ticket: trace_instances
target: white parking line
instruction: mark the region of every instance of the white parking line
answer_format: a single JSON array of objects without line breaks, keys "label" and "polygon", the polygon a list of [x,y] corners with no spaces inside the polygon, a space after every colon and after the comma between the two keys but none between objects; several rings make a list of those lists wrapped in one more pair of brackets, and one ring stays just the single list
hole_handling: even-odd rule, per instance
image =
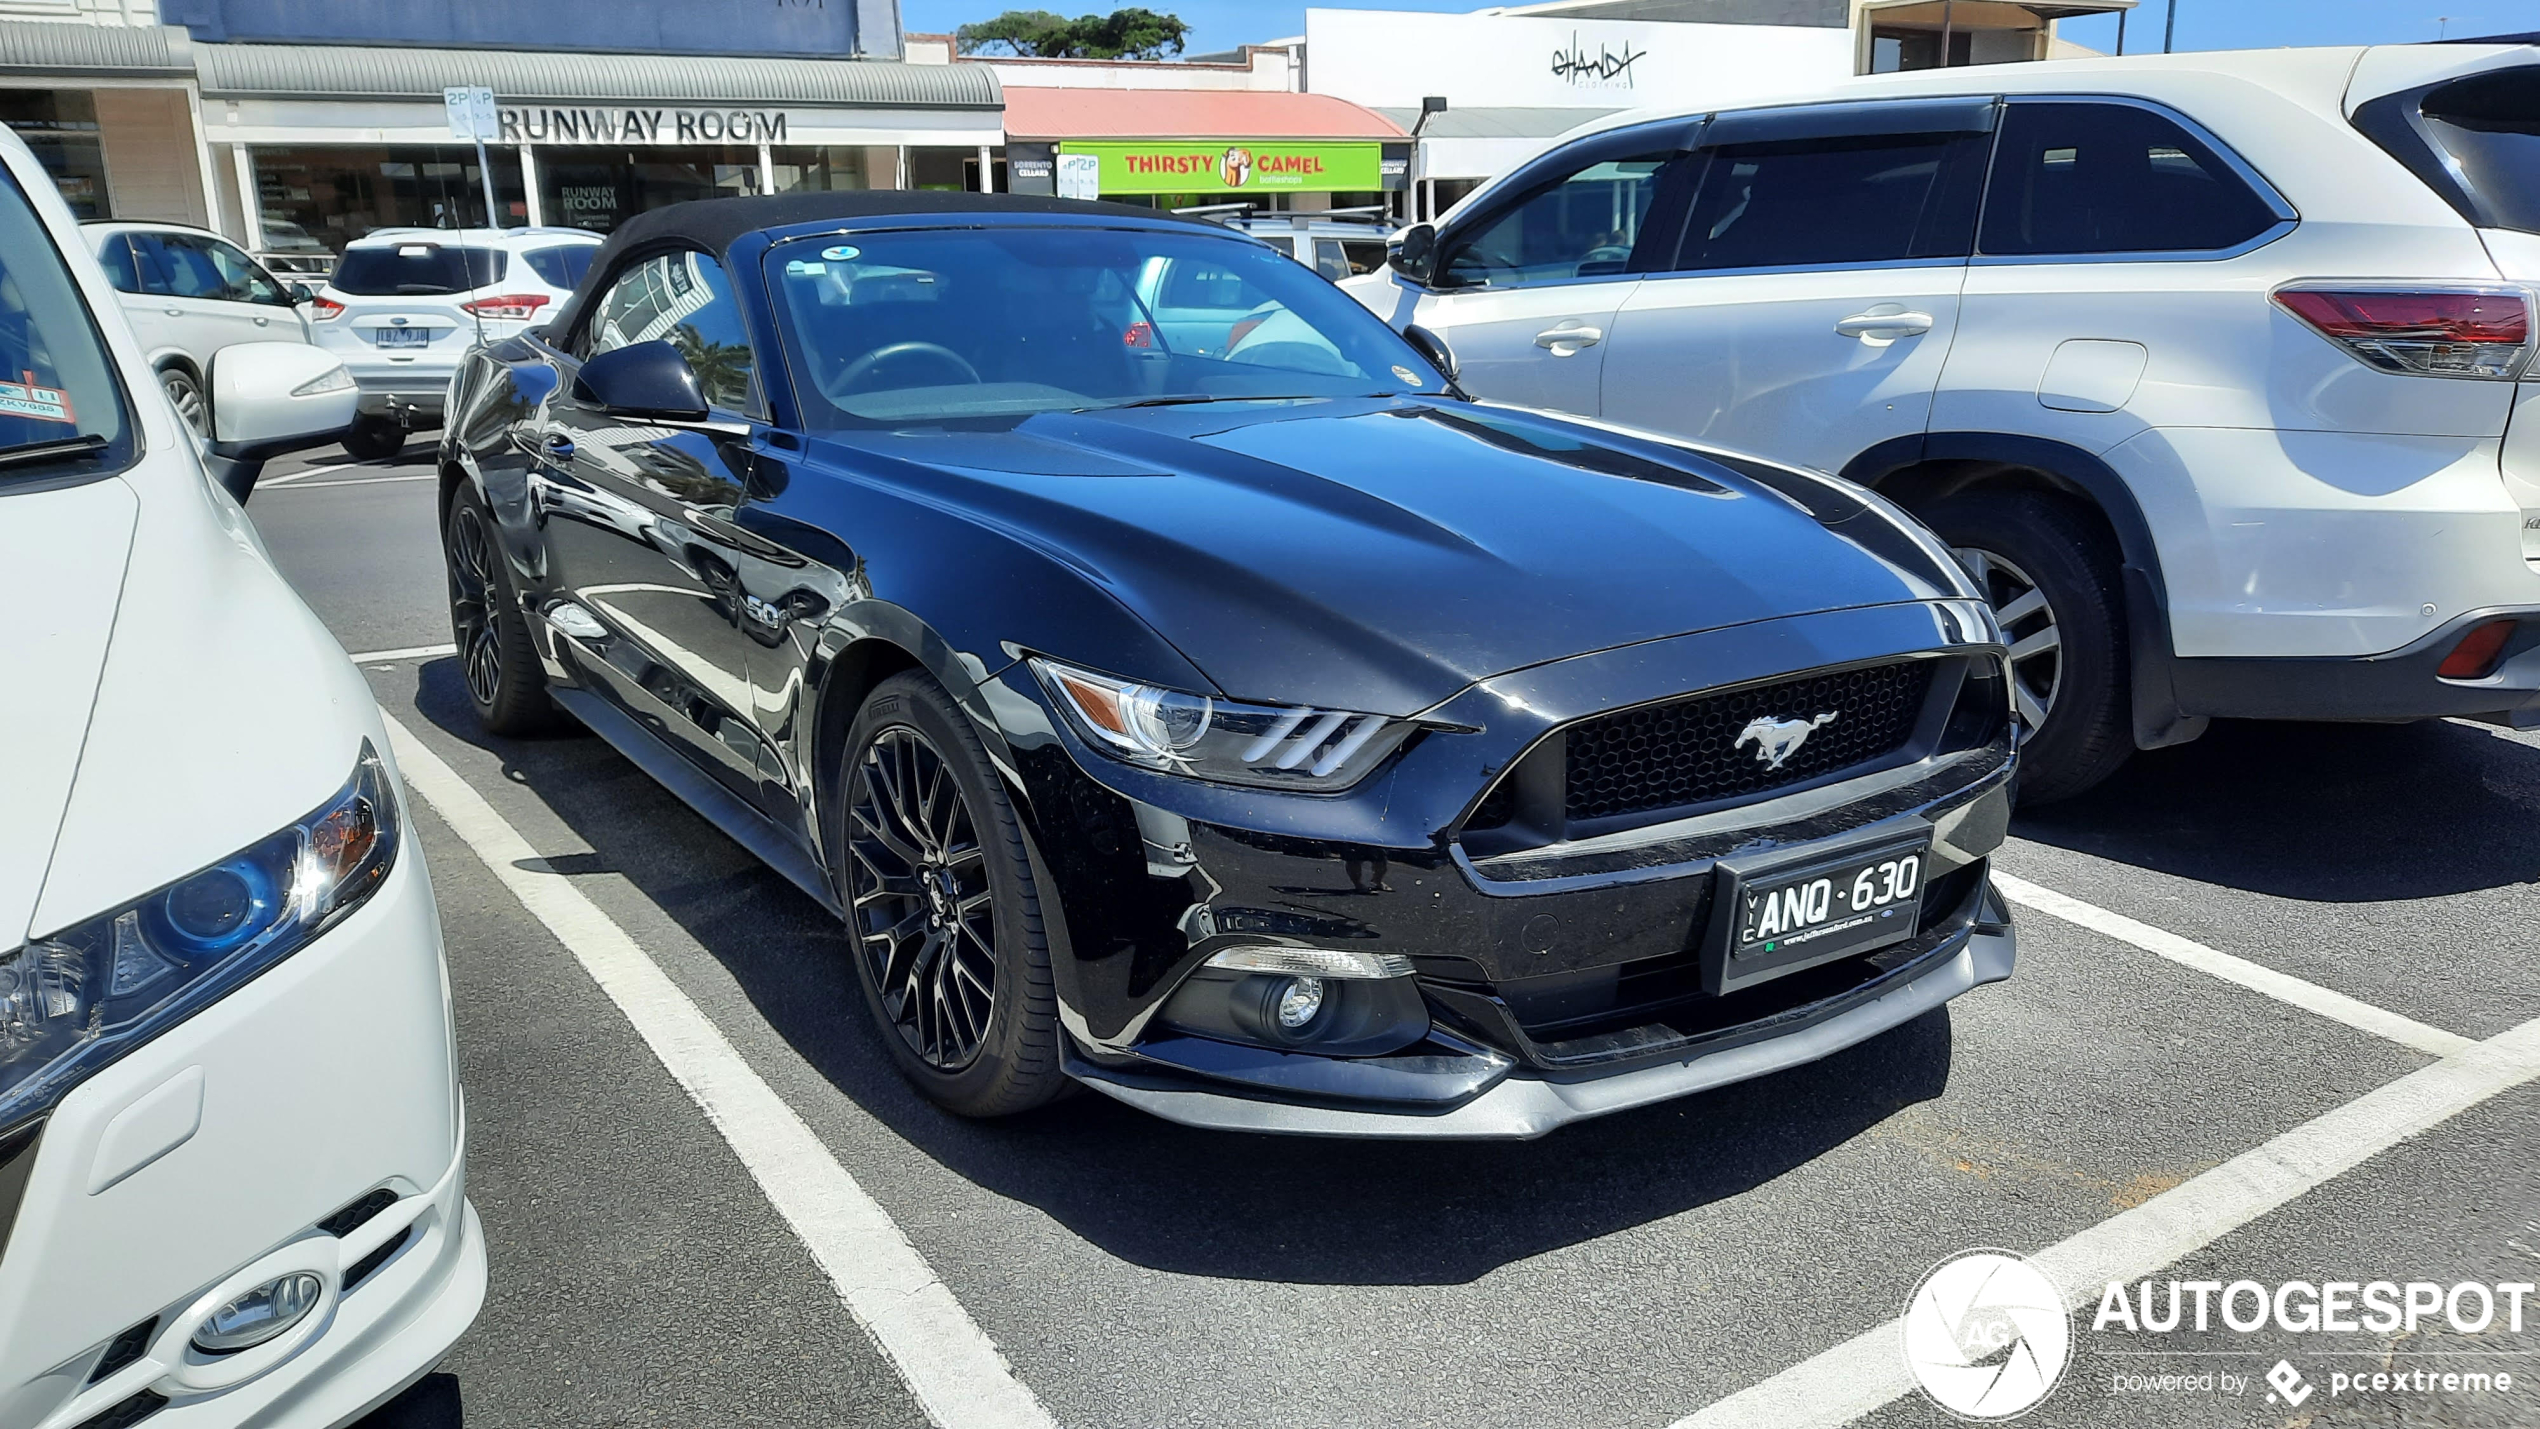
[{"label": "white parking line", "polygon": [[353,663],[363,664],[411,659],[434,658],[456,654],[457,648],[453,643],[351,654],[349,658]]},{"label": "white parking line", "polygon": [[482,796],[398,721],[383,714],[397,761],[409,787],[429,803],[492,872],[586,969],[733,1149],[779,1213],[806,1245],[856,1320],[870,1333],[935,1424],[947,1429],[1056,1429],[1054,1420],[880,1206],[860,1187],[798,1115],[746,1062],[715,1026],[625,931],[563,875],[547,872],[542,857]]},{"label": "white parking line", "polygon": [[[437,473],[420,473],[414,474],[379,477],[345,479],[315,482],[290,488],[296,492],[373,484],[437,480]],[[279,486],[296,479],[296,475],[271,484]],[[260,482],[257,489],[264,490],[267,484]]]},{"label": "white parking line", "polygon": [[[2262,1145],[2032,1256],[2075,1309],[2097,1304],[2107,1282],[2141,1279],[2324,1184],[2377,1154],[2519,1085],[2540,1078],[2540,1019],[2449,1056],[2279,1135]],[[1672,1429],[1832,1429],[1868,1414],[1914,1390],[1902,1351],[1899,1321],[1892,1320],[1683,1418]]]},{"label": "white parking line", "polygon": [[257,489],[262,490],[302,481],[328,473],[361,467],[366,464],[359,462],[344,462],[310,468],[277,476],[261,477],[257,483]]},{"label": "white parking line", "polygon": [[2456,1055],[2475,1045],[2471,1039],[2451,1033],[2043,887],[1996,870],[1992,883],[2011,901],[2302,1008],[2320,1016],[2438,1057]]}]

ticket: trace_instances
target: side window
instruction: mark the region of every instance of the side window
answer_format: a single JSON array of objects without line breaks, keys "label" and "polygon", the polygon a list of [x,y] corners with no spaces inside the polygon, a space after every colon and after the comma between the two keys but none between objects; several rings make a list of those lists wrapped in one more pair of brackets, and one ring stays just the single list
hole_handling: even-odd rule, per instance
[{"label": "side window", "polygon": [[279,285],[242,251],[228,243],[207,239],[194,240],[204,251],[223,281],[224,295],[229,300],[275,306],[288,306],[288,301]]},{"label": "side window", "polygon": [[1354,270],[1341,241],[1335,238],[1318,238],[1313,240],[1313,264],[1317,272],[1327,279],[1337,281],[1353,276]]},{"label": "side window", "polygon": [[2255,237],[2279,221],[2271,207],[2208,146],[2171,119],[2135,106],[2093,102],[2014,103],[2008,107],[1985,205],[1981,251],[2000,255],[2199,251],[2229,248]]},{"label": "side window", "polygon": [[587,270],[592,255],[597,252],[598,246],[591,244],[573,244],[528,251],[521,256],[539,278],[551,287],[569,290],[577,286]]},{"label": "side window", "polygon": [[1890,262],[1966,256],[1970,249],[1984,138],[1919,134],[1842,137],[1738,145],[1710,150],[1674,268],[1681,271]]},{"label": "side window", "polygon": [[100,262],[113,287],[122,293],[137,294],[143,291],[128,239],[123,235],[117,234],[108,238],[102,246],[99,255]]},{"label": "side window", "polygon": [[1594,163],[1531,195],[1453,247],[1438,268],[1450,286],[1508,288],[1627,272],[1657,192],[1661,173],[1675,157],[1671,154]]},{"label": "side window", "polygon": [[586,357],[642,342],[668,340],[687,358],[711,405],[737,411],[756,410],[755,362],[728,279],[719,262],[704,253],[682,252],[650,258],[621,273],[596,306],[587,331]]},{"label": "side window", "polygon": [[144,282],[148,291],[170,296],[212,299],[223,298],[224,282],[206,252],[179,234],[137,233],[130,236],[136,251],[150,272]]}]

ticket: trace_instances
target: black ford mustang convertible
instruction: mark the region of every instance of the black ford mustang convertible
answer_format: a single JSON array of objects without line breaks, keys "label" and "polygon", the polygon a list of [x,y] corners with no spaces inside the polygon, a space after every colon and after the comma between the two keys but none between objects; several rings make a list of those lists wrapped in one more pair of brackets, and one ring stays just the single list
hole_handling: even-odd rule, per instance
[{"label": "black ford mustang convertible", "polygon": [[550,326],[472,356],[456,379],[439,460],[452,617],[471,696],[490,730],[523,734],[568,712],[846,920],[866,1012],[904,1073],[945,1108],[981,1116],[1033,1108],[1073,1083],[1199,1126],[1365,1136],[1514,1137],[1823,1057],[2012,972],[2014,939],[1986,872],[2007,823],[2014,754],[2003,648],[1984,601],[1932,536],[1874,496],[1826,476],[1463,398],[1442,343],[1398,335],[1308,269],[1237,233],[1133,208],[996,196],[887,193],[736,199],[660,209],[619,229]]}]

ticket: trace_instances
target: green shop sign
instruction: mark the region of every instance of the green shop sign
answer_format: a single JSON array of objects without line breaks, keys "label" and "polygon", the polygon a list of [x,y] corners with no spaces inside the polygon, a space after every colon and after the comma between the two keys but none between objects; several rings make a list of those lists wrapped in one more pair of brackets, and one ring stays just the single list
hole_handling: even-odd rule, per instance
[{"label": "green shop sign", "polygon": [[1381,189],[1381,144],[1218,141],[1070,142],[1060,146],[1061,154],[1098,158],[1100,192],[1107,194],[1175,194],[1205,191],[1373,191]]}]

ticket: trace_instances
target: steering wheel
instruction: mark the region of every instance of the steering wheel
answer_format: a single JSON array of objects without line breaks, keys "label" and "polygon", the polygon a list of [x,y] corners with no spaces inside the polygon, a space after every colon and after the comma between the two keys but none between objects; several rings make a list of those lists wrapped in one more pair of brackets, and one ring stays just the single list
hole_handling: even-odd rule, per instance
[{"label": "steering wheel", "polygon": [[867,352],[850,363],[825,389],[832,397],[857,392],[860,383],[887,363],[908,358],[921,358],[958,374],[958,382],[977,385],[984,380],[972,364],[955,352],[939,344],[916,339],[887,344]]}]

